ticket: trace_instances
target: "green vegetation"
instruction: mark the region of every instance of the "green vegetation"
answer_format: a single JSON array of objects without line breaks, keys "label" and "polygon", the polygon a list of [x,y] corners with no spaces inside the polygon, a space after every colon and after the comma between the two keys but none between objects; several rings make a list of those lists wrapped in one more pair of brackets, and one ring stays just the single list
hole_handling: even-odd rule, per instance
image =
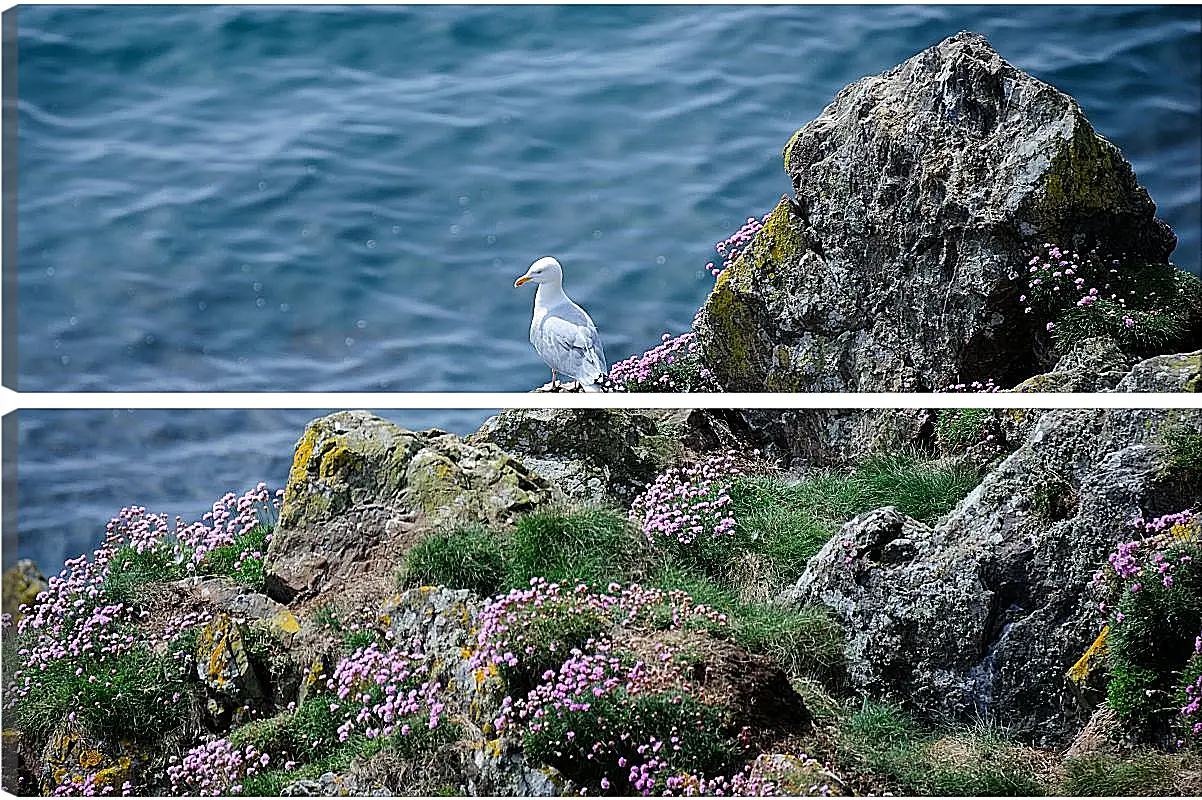
[{"label": "green vegetation", "polygon": [[109,562],[109,571],[103,585],[105,592],[113,603],[121,603],[132,606],[137,603],[144,588],[152,583],[176,580],[187,575],[184,565],[180,562],[174,549],[165,545],[144,548],[141,552],[130,546],[123,546],[115,552]]},{"label": "green vegetation", "polygon": [[776,476],[748,476],[736,478],[731,486],[732,514],[737,523],[735,538],[721,555],[714,555],[706,560],[722,566],[708,573],[720,575],[730,569],[732,550],[761,554],[760,573],[773,590],[792,582],[803,572],[807,561],[828,541],[842,523],[861,512],[888,505],[927,524],[951,510],[980,480],[975,470],[961,462],[929,462],[912,453],[871,455],[849,474],[825,470],[798,482],[787,482]]},{"label": "green vegetation", "polygon": [[943,452],[952,453],[961,452],[984,439],[992,414],[991,409],[948,408],[939,410],[935,419],[935,430],[937,442]]},{"label": "green vegetation", "polygon": [[1174,778],[1180,764],[1180,758],[1154,753],[1145,753],[1122,759],[1109,754],[1094,754],[1068,759],[1064,763],[1066,775],[1062,792],[1067,795],[1112,797],[1129,796],[1161,796],[1180,793],[1173,791]]},{"label": "green vegetation", "polygon": [[[548,715],[546,725],[525,737],[525,753],[537,761],[556,767],[580,784],[597,787],[608,770],[607,761],[589,759],[590,743],[614,741],[615,755],[621,754],[632,765],[646,761],[637,748],[640,743],[656,740],[667,742],[678,734],[678,747],[665,747],[657,754],[671,772],[714,775],[722,773],[736,756],[731,741],[721,732],[725,727],[721,712],[690,697],[670,693],[628,697],[621,694],[599,698],[588,715]],[[613,787],[618,795],[636,794],[634,786],[619,786]]]},{"label": "green vegetation", "polygon": [[368,738],[361,733],[353,733],[341,742],[337,730],[340,721],[330,709],[331,694],[320,693],[309,698],[293,712],[285,712],[269,719],[252,721],[230,732],[229,739],[238,749],[250,745],[260,751],[289,754],[298,764],[292,769],[273,768],[243,779],[243,794],[249,796],[279,796],[285,786],[298,780],[314,780],[324,773],[345,771],[354,760],[364,761],[385,752],[399,760],[424,760],[433,752],[456,741],[461,734],[457,725],[445,722],[430,730],[421,714],[408,719],[412,730],[407,734]]},{"label": "green vegetation", "polygon": [[1121,623],[1112,625],[1108,643],[1110,663],[1109,703],[1121,719],[1155,727],[1166,725],[1178,712],[1171,702],[1178,688],[1182,670],[1195,653],[1195,640],[1202,628],[1202,546],[1189,542],[1166,547],[1157,563],[1169,565],[1162,574],[1150,568],[1120,596],[1116,611],[1123,616]]},{"label": "green vegetation", "polygon": [[953,729],[940,735],[925,729],[910,716],[895,706],[866,701],[861,708],[847,716],[838,732],[838,747],[847,765],[856,768],[876,787],[883,782],[902,794],[944,796],[1036,796],[1048,793],[1048,789],[1017,756],[1017,748],[997,730],[982,726]]},{"label": "green vegetation", "polygon": [[1161,459],[1161,477],[1178,476],[1191,477],[1202,481],[1202,431],[1183,425],[1176,425],[1168,429],[1163,435],[1164,449]]},{"label": "green vegetation", "polygon": [[270,525],[259,524],[244,534],[236,536],[233,543],[216,547],[207,553],[199,565],[199,570],[204,574],[227,576],[242,584],[258,591],[262,591],[264,578],[264,555],[267,550],[267,543],[273,529]]},{"label": "green vegetation", "polygon": [[650,577],[651,585],[664,589],[683,589],[696,601],[727,615],[728,625],[710,627],[710,634],[728,638],[752,652],[767,655],[783,667],[789,675],[809,676],[836,683],[841,680],[843,669],[843,630],[826,607],[805,607],[797,609],[761,601],[741,601],[735,588],[722,584],[707,576],[689,572],[677,566],[664,566]]},{"label": "green vegetation", "polygon": [[[40,672],[41,690],[27,695],[9,712],[17,728],[41,740],[48,738],[57,724],[70,715],[99,736],[116,738],[129,737],[153,741],[181,725],[185,718],[185,708],[171,695],[188,691],[187,676],[172,660],[157,655],[145,646],[140,645],[122,652],[84,655],[50,660]],[[131,727],[129,720],[138,720],[137,727]]]},{"label": "green vegetation", "polygon": [[552,581],[568,583],[580,582],[595,586],[604,585],[614,580],[622,580],[629,575],[641,546],[627,518],[617,512],[602,508],[585,508],[577,510],[552,509],[536,511],[520,518],[506,548],[507,587],[527,586],[532,577],[543,577]]},{"label": "green vegetation", "polygon": [[497,535],[479,526],[472,526],[429,536],[408,552],[400,580],[403,586],[440,585],[452,588],[465,588],[483,596],[494,594],[503,586],[505,571],[500,539]]}]

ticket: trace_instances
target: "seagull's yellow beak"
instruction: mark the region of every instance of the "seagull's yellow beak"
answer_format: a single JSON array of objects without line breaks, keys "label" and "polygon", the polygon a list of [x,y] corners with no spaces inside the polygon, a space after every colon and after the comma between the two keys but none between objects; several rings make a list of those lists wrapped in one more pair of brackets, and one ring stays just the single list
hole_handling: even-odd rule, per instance
[{"label": "seagull's yellow beak", "polygon": [[531,280],[531,276],[528,275],[524,275],[515,280],[514,287],[519,287]]}]

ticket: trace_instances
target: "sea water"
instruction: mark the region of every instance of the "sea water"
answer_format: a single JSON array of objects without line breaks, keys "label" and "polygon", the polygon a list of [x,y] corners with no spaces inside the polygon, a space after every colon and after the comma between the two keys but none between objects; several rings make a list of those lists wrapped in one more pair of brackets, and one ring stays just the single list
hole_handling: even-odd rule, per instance
[{"label": "sea water", "polygon": [[[24,391],[524,391],[550,378],[526,340],[533,289],[511,284],[537,256],[554,255],[565,264],[567,290],[597,321],[611,362],[649,348],[666,332],[684,332],[710,288],[714,245],[791,189],[779,156],[784,143],[850,81],[885,70],[963,28],[983,33],[1006,59],[1077,98],[1097,130],[1120,148],[1179,237],[1175,263],[1199,271],[1202,84],[1202,14],[1197,7],[1047,6],[777,6],[196,6],[23,7],[18,8],[18,381]],[[125,504],[196,516],[223,492],[284,479],[294,440],[315,412],[75,412],[21,412],[18,435],[20,552],[50,567],[95,545],[106,519]],[[473,430],[487,413],[435,411],[392,417],[409,426]]]}]

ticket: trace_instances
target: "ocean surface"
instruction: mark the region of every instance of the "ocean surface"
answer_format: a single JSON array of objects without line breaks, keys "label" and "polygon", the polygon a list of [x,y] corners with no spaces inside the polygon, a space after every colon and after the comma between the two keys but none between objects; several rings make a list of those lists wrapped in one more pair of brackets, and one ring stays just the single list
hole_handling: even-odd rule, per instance
[{"label": "ocean surface", "polygon": [[[611,362],[653,346],[663,332],[684,332],[712,283],[705,269],[717,243],[790,190],[779,152],[795,130],[816,116],[844,84],[886,69],[963,28],[984,33],[1007,60],[1076,97],[1097,130],[1120,147],[1181,241],[1173,260],[1197,273],[1202,244],[1202,12],[1196,7],[1048,6],[302,6],[21,6],[18,13],[18,387],[25,391],[525,391],[549,377],[526,340],[533,290],[511,284],[536,257],[553,254],[565,264],[567,290],[597,321]],[[94,546],[105,521],[123,505],[144,504],[169,513],[197,514],[224,492],[284,478],[292,444],[313,412],[22,412],[18,428],[20,553],[51,567]],[[411,426],[474,430],[485,412],[415,411]]]}]

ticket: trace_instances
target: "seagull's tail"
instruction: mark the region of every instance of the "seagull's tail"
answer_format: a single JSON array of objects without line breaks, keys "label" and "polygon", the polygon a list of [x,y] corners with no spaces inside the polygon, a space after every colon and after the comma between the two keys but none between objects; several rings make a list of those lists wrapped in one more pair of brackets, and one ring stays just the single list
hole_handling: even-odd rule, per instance
[{"label": "seagull's tail", "polygon": [[585,374],[591,374],[595,376],[591,381],[579,380],[580,387],[586,392],[604,392],[608,390],[612,390],[613,383],[609,377],[608,370],[603,361],[595,359],[591,369]]}]

